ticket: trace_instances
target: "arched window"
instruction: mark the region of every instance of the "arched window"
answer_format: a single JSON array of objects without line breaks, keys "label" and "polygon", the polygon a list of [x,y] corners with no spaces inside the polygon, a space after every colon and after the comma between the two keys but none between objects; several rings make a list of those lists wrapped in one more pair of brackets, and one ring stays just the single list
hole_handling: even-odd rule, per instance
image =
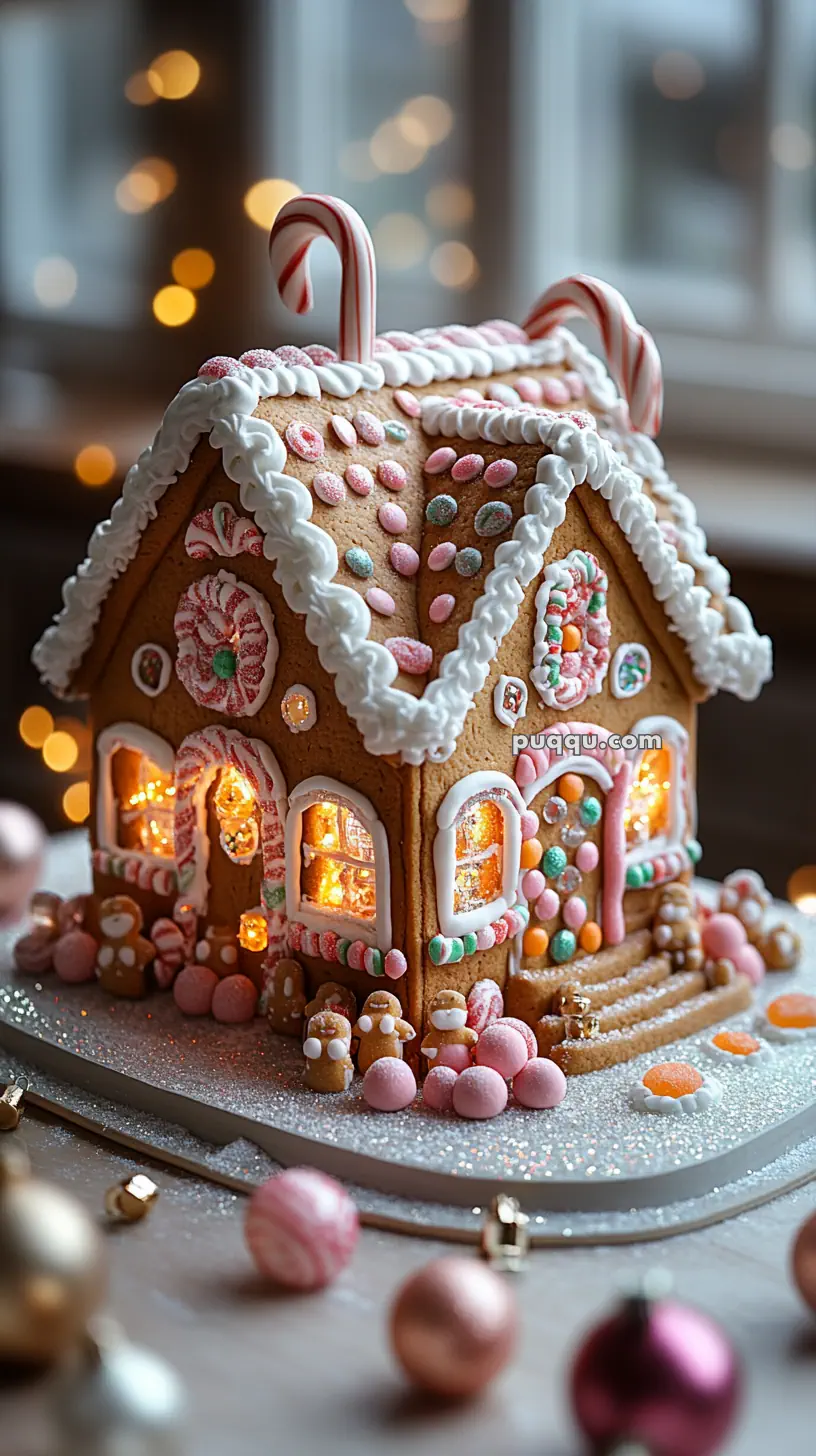
[{"label": "arched window", "polygon": [[639,720],[630,732],[640,739],[651,738],[656,740],[652,746],[638,748],[633,752],[631,779],[623,810],[623,833],[627,869],[675,851],[681,851],[693,832],[693,798],[687,779],[688,734],[683,726],[674,718],[658,715]]},{"label": "arched window", "polygon": [[122,852],[162,866],[172,866],[175,858],[174,835],[175,790],[174,783],[175,754],[171,744],[138,723],[120,722],[103,729],[97,737],[98,777],[96,824],[98,845],[101,849]]},{"label": "arched window", "polygon": [[466,777],[450,789],[438,811],[434,854],[439,927],[444,936],[458,936],[479,929],[501,916],[516,900],[521,841],[520,817],[524,804],[519,790],[509,777],[500,773],[478,772]]},{"label": "arched window", "polygon": [[358,792],[328,777],[313,777],[298,786],[290,796],[286,831],[287,917],[317,931],[330,929],[386,950],[391,946],[390,881],[388,844],[385,830],[370,801]]}]

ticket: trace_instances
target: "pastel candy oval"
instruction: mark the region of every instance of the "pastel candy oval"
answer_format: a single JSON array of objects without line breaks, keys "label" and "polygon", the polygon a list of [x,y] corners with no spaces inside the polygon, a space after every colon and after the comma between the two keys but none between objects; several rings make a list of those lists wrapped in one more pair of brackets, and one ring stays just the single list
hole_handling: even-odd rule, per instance
[{"label": "pastel candy oval", "polygon": [[386,639],[384,645],[391,652],[402,671],[414,675],[423,675],[430,669],[433,659],[433,652],[430,646],[410,637],[399,636]]},{"label": "pastel candy oval", "polygon": [[524,875],[522,881],[522,893],[526,899],[537,901],[546,889],[546,881],[544,875],[538,869],[530,869]]},{"label": "pastel candy oval", "polygon": [[384,964],[384,969],[386,977],[393,979],[399,979],[404,975],[407,969],[407,960],[403,952],[397,949],[392,949],[386,953]]},{"label": "pastel candy oval", "polygon": [[563,376],[563,383],[568,390],[572,399],[579,399],[585,394],[585,385],[581,374],[576,371],[568,371]]},{"label": "pastel candy oval", "polygon": [[401,421],[393,419],[385,422],[384,426],[386,437],[395,441],[402,443],[408,438],[409,431],[406,425]]},{"label": "pastel candy oval", "polygon": [[393,502],[385,502],[378,508],[378,518],[382,528],[391,534],[399,534],[407,528],[408,520],[406,513],[401,507]]},{"label": "pastel candy oval", "polygon": [[570,393],[568,387],[558,378],[547,378],[542,381],[543,401],[549,404],[560,405],[567,404],[570,399]]},{"label": "pastel candy oval", "polygon": [[504,382],[496,382],[489,385],[486,392],[489,399],[508,406],[518,405],[521,401],[521,397],[517,390]]},{"label": "pastel candy oval", "polygon": [[455,498],[447,494],[435,496],[427,503],[425,512],[426,518],[431,524],[439,526],[449,525],[456,518],[458,511],[458,506]]},{"label": "pastel candy oval", "polygon": [[392,616],[397,608],[393,597],[384,589],[377,587],[372,587],[366,592],[365,599],[370,609],[382,616]]},{"label": "pastel candy oval", "polygon": [[450,447],[440,447],[431,453],[424,463],[423,469],[426,474],[433,475],[445,473],[456,460],[456,451]]},{"label": "pastel candy oval", "polygon": [[379,463],[377,470],[377,475],[380,483],[390,490],[395,491],[403,490],[407,482],[407,473],[403,466],[394,460],[387,460]]},{"label": "pastel candy oval", "polygon": [[336,414],[331,416],[331,427],[336,437],[343,446],[350,448],[357,444],[357,435],[351,421],[342,416]]},{"label": "pastel candy oval", "polygon": [[353,418],[353,424],[360,438],[368,445],[375,446],[383,444],[385,440],[385,430],[380,420],[369,411],[358,411]]},{"label": "pastel candy oval", "polygon": [[480,404],[484,401],[484,394],[476,388],[470,387],[464,387],[458,391],[457,399],[462,402]]},{"label": "pastel candy oval", "polygon": [[466,547],[456,552],[455,561],[455,569],[460,576],[468,578],[476,575],[481,568],[483,559],[480,551],[474,547]]},{"label": "pastel candy oval", "polygon": [[535,913],[537,918],[542,921],[547,921],[553,918],[559,910],[560,902],[559,897],[556,891],[548,886],[538,898],[535,907]]},{"label": "pastel candy oval", "polygon": [[320,471],[314,476],[313,486],[316,496],[325,504],[333,507],[339,505],[346,497],[346,489],[343,480],[336,473],[329,471]]},{"label": "pastel candy oval", "polygon": [[523,401],[536,405],[541,404],[543,393],[541,382],[530,376],[519,376],[515,382],[515,388]]},{"label": "pastel candy oval", "polygon": [[457,553],[455,544],[451,542],[442,542],[432,549],[428,557],[428,567],[434,571],[440,571],[449,567],[456,557]]},{"label": "pastel candy oval", "polygon": [[444,623],[451,615],[455,606],[455,597],[451,594],[440,594],[434,598],[429,607],[429,619],[436,624]]},{"label": "pastel candy oval", "polygon": [[369,553],[361,547],[351,547],[345,553],[345,560],[348,567],[356,576],[364,578],[370,577],[373,573],[374,568],[372,559]]},{"label": "pastel candy oval", "polygon": [[397,389],[394,394],[394,401],[404,414],[412,418],[418,418],[421,413],[421,405],[418,399],[409,390]]},{"label": "pastel candy oval", "polygon": [[572,896],[566,902],[563,908],[563,917],[565,925],[571,930],[577,933],[581,929],[587,918],[587,906],[585,900],[579,896]]},{"label": "pastel candy oval", "polygon": [[299,421],[290,421],[285,430],[285,440],[290,450],[306,461],[313,463],[320,459],[324,452],[324,441],[322,435],[314,427]]},{"label": "pastel candy oval", "polygon": [[351,490],[363,497],[368,496],[373,488],[374,482],[372,474],[365,466],[358,464],[350,464],[344,473],[346,482]]},{"label": "pastel candy oval", "polygon": [[537,833],[539,826],[539,817],[534,811],[526,810],[522,813],[520,821],[521,835],[523,841],[533,838]]},{"label": "pastel candy oval", "polygon": [[494,461],[487,468],[484,476],[485,484],[493,488],[502,488],[510,484],[515,478],[518,472],[518,468],[514,461],[502,458]]},{"label": "pastel candy oval", "polygon": [[414,548],[403,542],[395,542],[390,549],[389,558],[392,566],[402,577],[410,577],[415,575],[420,565],[420,557]]},{"label": "pastel candy oval", "polygon": [[477,534],[483,537],[491,537],[502,533],[508,529],[512,523],[512,511],[510,505],[503,501],[490,501],[481,506],[476,514],[474,525]]},{"label": "pastel candy oval", "polygon": [[459,483],[466,483],[474,481],[483,474],[485,466],[484,459],[480,454],[470,453],[459,458],[451,467],[451,473],[452,479]]},{"label": "pastel candy oval", "polygon": [[591,841],[585,841],[578,847],[575,858],[575,862],[578,868],[585,873],[595,869],[599,860],[599,851],[597,845]]}]

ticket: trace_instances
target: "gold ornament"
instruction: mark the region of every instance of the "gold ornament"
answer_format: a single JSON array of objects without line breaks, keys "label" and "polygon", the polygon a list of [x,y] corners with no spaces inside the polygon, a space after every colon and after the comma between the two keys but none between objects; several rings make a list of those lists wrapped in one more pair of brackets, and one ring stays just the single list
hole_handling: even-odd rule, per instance
[{"label": "gold ornament", "polygon": [[103,1243],[92,1220],[74,1199],[58,1188],[31,1178],[27,1157],[15,1144],[0,1150],[0,1364],[50,1365],[78,1340],[89,1318],[104,1297],[107,1281],[107,1262]]},{"label": "gold ornament", "polygon": [[22,1106],[24,1095],[28,1088],[28,1080],[25,1076],[8,1084],[0,1100],[0,1131],[12,1131],[18,1127],[22,1114]]},{"label": "gold ornament", "polygon": [[553,1009],[554,1015],[571,1016],[582,1016],[591,1010],[591,998],[583,991],[577,982],[566,982],[560,986],[555,994]]},{"label": "gold ornament", "polygon": [[598,1015],[592,1013],[567,1018],[565,1024],[566,1038],[578,1040],[590,1039],[600,1034],[600,1021]]},{"label": "gold ornament", "polygon": [[494,1268],[502,1272],[517,1272],[525,1261],[529,1246],[528,1216],[521,1211],[518,1200],[505,1194],[498,1194],[491,1202],[490,1209],[483,1225],[481,1237],[481,1254]]},{"label": "gold ornament", "polygon": [[118,1221],[133,1223],[142,1220],[152,1209],[159,1197],[159,1190],[156,1184],[144,1174],[138,1174],[124,1180],[108,1189],[105,1196],[105,1208],[109,1217]]}]

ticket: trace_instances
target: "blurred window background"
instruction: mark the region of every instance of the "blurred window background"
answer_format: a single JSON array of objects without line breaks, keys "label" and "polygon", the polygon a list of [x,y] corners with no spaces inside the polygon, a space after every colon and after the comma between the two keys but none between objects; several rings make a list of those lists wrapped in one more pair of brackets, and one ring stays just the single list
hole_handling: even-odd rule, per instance
[{"label": "blurred window background", "polygon": [[[66,711],[41,691],[26,658],[96,520],[110,509],[123,477],[175,390],[207,356],[292,340],[335,342],[338,264],[329,246],[315,248],[316,310],[306,321],[287,316],[273,294],[265,238],[279,206],[298,191],[337,191],[361,211],[374,236],[378,260],[380,329],[524,314],[549,281],[580,268],[619,285],[659,341],[668,377],[665,448],[762,627],[777,635],[778,678],[756,709],[719,699],[701,719],[701,798],[716,874],[727,870],[746,833],[763,840],[763,869],[779,891],[795,864],[814,855],[809,826],[762,803],[756,773],[763,715],[786,721],[792,750],[805,754],[816,723],[813,656],[805,626],[812,617],[816,524],[812,478],[816,381],[816,6],[812,0],[319,0],[59,0],[8,0],[0,5],[0,469],[7,511],[0,593],[10,715],[4,731],[1,791],[21,793],[56,826],[83,819],[90,751],[77,708]],[[65,742],[16,725],[25,707],[38,708],[78,749],[73,760]],[[717,765],[728,758],[730,789]]]}]

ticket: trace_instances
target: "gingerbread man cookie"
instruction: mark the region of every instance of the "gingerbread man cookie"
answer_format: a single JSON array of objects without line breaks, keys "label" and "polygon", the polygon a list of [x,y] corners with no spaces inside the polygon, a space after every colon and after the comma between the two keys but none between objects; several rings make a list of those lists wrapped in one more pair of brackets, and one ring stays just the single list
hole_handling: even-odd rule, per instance
[{"label": "gingerbread man cookie", "polygon": [[197,942],[195,950],[195,958],[198,963],[205,965],[222,979],[236,973],[238,958],[238,943],[236,935],[229,926],[207,926],[204,937]]},{"label": "gingerbread man cookie", "polygon": [[771,903],[771,897],[760,875],[754,870],[736,870],[726,877],[720,890],[719,907],[721,911],[735,915],[745,927],[749,943],[757,944],[761,936],[764,916]]},{"label": "gingerbread man cookie", "polygon": [[267,975],[263,997],[270,1029],[282,1035],[302,1036],[306,1003],[303,967],[295,959],[281,959]]},{"label": "gingerbread man cookie", "polygon": [[788,923],[780,923],[761,933],[756,943],[768,971],[786,971],[795,969],[801,957],[802,943],[800,935]]},{"label": "gingerbread man cookie", "polygon": [[363,1075],[375,1061],[385,1057],[403,1058],[402,1044],[414,1038],[416,1034],[414,1028],[402,1018],[402,1007],[397,997],[385,990],[378,990],[369,995],[364,1004],[362,1013],[353,1029],[353,1033],[359,1040],[357,1063],[359,1072]]},{"label": "gingerbread man cookie", "polygon": [[350,1085],[353,1077],[353,1065],[350,1053],[351,1035],[351,1026],[347,1018],[338,1011],[324,1009],[309,1019],[303,1050],[306,1061],[304,1076],[305,1085],[314,1091],[332,1093],[346,1091]]},{"label": "gingerbread man cookie", "polygon": [[653,923],[653,940],[656,950],[667,952],[670,956],[673,971],[697,971],[702,968],[704,960],[699,927],[695,914],[694,899],[690,889],[684,883],[674,883],[665,886],[661,891],[657,910]]},{"label": "gingerbread man cookie", "polygon": [[305,1006],[305,1016],[307,1020],[324,1009],[330,1009],[339,1010],[353,1026],[356,1019],[356,999],[352,990],[338,982],[329,981],[320,985],[314,998]]},{"label": "gingerbread man cookie", "polygon": [[145,969],[155,956],[155,946],[140,934],[143,923],[143,912],[130,896],[114,896],[103,900],[99,908],[99,922],[100,940],[96,963],[97,972],[102,988],[110,994],[134,999],[142,997],[146,991]]},{"label": "gingerbread man cookie", "polygon": [[421,1053],[434,1065],[449,1065],[460,1071],[470,1064],[472,1050],[478,1040],[478,1034],[467,1026],[467,1004],[464,996],[458,992],[450,989],[438,992],[431,1005],[430,1018],[431,1030],[421,1043]]}]

